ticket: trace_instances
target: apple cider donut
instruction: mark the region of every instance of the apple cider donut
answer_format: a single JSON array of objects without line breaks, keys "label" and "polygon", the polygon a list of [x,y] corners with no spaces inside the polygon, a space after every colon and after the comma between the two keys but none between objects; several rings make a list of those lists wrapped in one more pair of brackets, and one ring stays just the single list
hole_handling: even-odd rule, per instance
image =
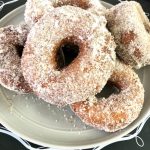
[{"label": "apple cider donut", "polygon": [[0,84],[6,88],[10,90],[16,91],[22,93],[27,93],[31,91],[31,90],[28,85],[24,79],[24,78],[21,71],[21,57],[23,48],[27,37],[28,31],[28,26],[24,24],[16,26],[10,25],[6,27],[0,28]]},{"label": "apple cider donut", "polygon": [[22,62],[23,75],[30,85],[33,90],[39,97],[48,102],[55,105],[70,104],[78,101],[82,99],[86,98],[93,93],[94,94],[101,90],[106,83],[112,72],[114,68],[115,64],[115,58],[116,58],[114,50],[116,46],[114,42],[110,32],[106,28],[106,20],[104,16],[98,17],[89,12],[78,7],[68,6],[63,6],[57,8],[50,13],[42,17],[35,25],[31,30],[29,34],[27,39],[26,46],[23,53]]},{"label": "apple cider donut", "polygon": [[107,132],[114,132],[116,131],[124,128],[134,121],[139,115],[140,112],[143,106],[144,98],[144,89],[137,74],[128,66],[118,61],[117,61],[115,70],[114,71],[109,81],[110,83],[111,84],[115,86],[120,91],[116,94],[112,94],[107,98],[101,97],[103,98],[98,98],[95,96],[90,97],[85,101],[78,102],[71,105],[72,110],[80,117],[82,121],[86,123],[86,124]]},{"label": "apple cider donut", "polygon": [[115,41],[118,46],[116,50],[117,53],[122,60],[127,64],[128,64],[137,69],[143,66],[150,64],[150,51],[149,53],[150,45],[150,23],[141,6],[139,3],[133,1],[127,2],[129,1],[124,1],[108,10],[107,14],[106,12],[106,16],[108,23],[108,27],[110,31],[111,31],[115,38]]},{"label": "apple cider donut", "polygon": [[25,20],[27,24],[32,25],[40,19],[43,15],[51,10],[52,10],[57,7],[60,7],[65,5],[69,5],[82,8],[92,12],[98,15],[99,15],[104,11],[106,10],[104,6],[101,4],[99,0],[27,0],[25,12]]},{"label": "apple cider donut", "polygon": [[150,64],[150,52],[149,54],[150,46],[150,23],[140,4],[136,2],[132,1],[128,2],[129,1],[124,1],[108,10],[107,14],[106,12],[106,16],[108,23],[108,27],[110,31],[111,31],[115,38],[115,41],[118,46],[116,50],[117,53],[122,60],[127,64],[128,64],[137,69],[143,66]]}]

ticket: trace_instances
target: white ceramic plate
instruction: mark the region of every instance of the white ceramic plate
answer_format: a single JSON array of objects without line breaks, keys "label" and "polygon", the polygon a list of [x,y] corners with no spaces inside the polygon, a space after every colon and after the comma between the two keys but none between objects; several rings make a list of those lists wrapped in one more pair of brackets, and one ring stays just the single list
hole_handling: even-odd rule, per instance
[{"label": "white ceramic plate", "polygon": [[[69,108],[60,109],[47,103],[40,100],[33,95],[16,95],[16,93],[10,91],[0,86],[0,122],[6,127],[13,132],[17,134],[23,138],[34,143],[45,146],[49,147],[70,149],[71,148],[89,148],[101,145],[104,145],[112,143],[116,141],[121,137],[127,134],[137,127],[150,113],[150,86],[149,81],[150,71],[150,67],[146,67],[137,72],[138,73],[144,85],[146,91],[145,94],[145,102],[144,107],[138,119],[133,123],[129,126],[123,130],[113,133],[106,133],[102,131],[97,130],[87,126],[80,121],[70,110]],[[21,6],[7,15],[2,19],[0,21],[0,27],[5,26],[11,24],[18,24],[23,21],[24,15],[23,17],[25,7]],[[105,6],[110,7],[110,5],[105,3]]]}]

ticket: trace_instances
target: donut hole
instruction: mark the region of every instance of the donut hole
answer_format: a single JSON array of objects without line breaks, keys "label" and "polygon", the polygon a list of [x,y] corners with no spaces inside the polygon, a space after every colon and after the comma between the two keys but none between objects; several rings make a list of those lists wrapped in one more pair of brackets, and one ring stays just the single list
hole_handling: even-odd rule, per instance
[{"label": "donut hole", "polygon": [[17,45],[15,46],[17,54],[21,59],[23,51],[24,47],[25,46],[19,45]]},{"label": "donut hole", "polygon": [[121,90],[117,85],[118,84],[108,81],[110,82],[106,82],[108,83],[106,84],[101,92],[95,95],[97,98],[107,98],[113,94],[118,94],[122,91]]},{"label": "donut hole", "polygon": [[61,1],[56,1],[53,6],[54,8],[68,5],[72,6],[79,7],[86,10],[91,7],[90,6],[90,5],[87,1],[83,0],[63,0]]},{"label": "donut hole", "polygon": [[79,53],[79,47],[76,43],[72,42],[68,42],[70,41],[66,42],[63,42],[59,47],[57,50],[56,57],[56,64],[57,62],[56,67],[57,70],[61,70],[66,67],[70,65],[72,62],[77,57]]}]

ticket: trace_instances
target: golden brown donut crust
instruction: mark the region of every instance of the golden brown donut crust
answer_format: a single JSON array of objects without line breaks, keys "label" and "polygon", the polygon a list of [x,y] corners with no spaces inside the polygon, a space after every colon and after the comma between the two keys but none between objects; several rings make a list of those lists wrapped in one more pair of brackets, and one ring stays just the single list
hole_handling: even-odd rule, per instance
[{"label": "golden brown donut crust", "polygon": [[75,103],[71,105],[72,110],[80,117],[82,121],[86,123],[86,124],[108,132],[114,132],[124,128],[134,121],[139,115],[140,112],[143,106],[144,98],[144,89],[137,74],[128,66],[118,61],[117,61],[115,70],[114,71],[109,81],[115,85],[116,87],[120,89],[120,93],[118,94],[113,94],[106,98],[97,99],[95,96],[89,97],[88,101],[83,101]]}]

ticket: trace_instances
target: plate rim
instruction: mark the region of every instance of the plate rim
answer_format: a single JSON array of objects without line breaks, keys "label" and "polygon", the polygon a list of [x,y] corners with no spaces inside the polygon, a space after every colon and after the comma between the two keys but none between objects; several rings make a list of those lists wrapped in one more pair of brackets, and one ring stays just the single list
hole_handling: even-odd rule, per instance
[{"label": "plate rim", "polygon": [[[25,5],[25,4],[22,5],[14,9],[8,13],[0,19],[0,25],[3,21],[4,23],[6,19],[7,18],[12,18],[12,14],[15,14],[20,13],[19,10],[24,9]],[[2,27],[1,24],[0,27]],[[7,19],[7,20],[8,20],[9,19]]]},{"label": "plate rim", "polygon": [[[63,144],[56,145],[49,143],[44,142],[34,139],[31,137],[26,136],[24,133],[20,133],[19,130],[18,132],[16,127],[15,129],[11,127],[7,121],[4,121],[5,119],[0,118],[0,123],[2,123],[2,125],[3,125],[8,129],[14,133],[18,135],[24,139],[25,139],[31,142],[35,143],[39,145],[43,145],[47,147],[60,148],[71,149],[71,148],[75,149],[80,148],[80,149],[91,148],[96,147],[100,145],[102,146],[103,145],[108,145],[112,143],[117,142],[117,140],[118,140],[122,137],[126,135],[132,131],[136,128],[149,116],[150,112],[150,110],[149,110],[140,121],[134,122],[135,123],[131,125],[127,128],[129,129],[122,132],[118,135],[116,135],[113,139],[109,138],[108,140],[104,141],[104,140],[97,142],[89,144],[78,145],[76,146],[65,145],[65,142],[63,146]],[[24,9],[25,5],[26,4],[22,5],[11,11],[3,17],[0,19],[0,23],[5,22],[5,20],[9,20],[6,18],[8,18],[12,17],[12,13],[13,14],[19,13],[19,10]],[[102,2],[106,4],[113,5],[111,4],[106,2]]]}]

